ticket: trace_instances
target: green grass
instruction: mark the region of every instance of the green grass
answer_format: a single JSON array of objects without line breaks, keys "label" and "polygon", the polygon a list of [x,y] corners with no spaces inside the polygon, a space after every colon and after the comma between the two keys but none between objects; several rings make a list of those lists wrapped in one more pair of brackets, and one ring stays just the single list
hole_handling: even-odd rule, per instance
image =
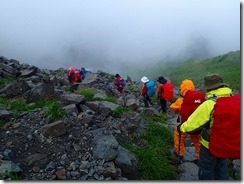
[{"label": "green grass", "polygon": [[[169,77],[172,82],[175,86],[179,86],[184,79],[191,79],[195,84],[199,84],[202,89],[204,83],[203,79],[205,75],[214,73],[218,73],[222,76],[225,83],[229,84],[230,88],[237,90],[240,90],[241,82],[241,68],[240,51],[236,51],[234,52],[230,52],[226,54],[206,59],[200,59],[190,60],[182,62],[170,62],[166,63],[163,61],[156,64],[156,67],[146,68],[139,72],[151,78],[157,78],[162,75],[166,77]],[[132,77],[135,74],[131,73]]]},{"label": "green grass", "polygon": [[60,104],[56,101],[50,101],[48,107],[47,105],[47,110],[45,114],[47,116],[51,117],[52,120],[57,120],[66,116],[66,111],[60,107]]},{"label": "green grass", "polygon": [[22,112],[32,110],[36,108],[37,104],[32,104],[28,105],[23,98],[14,99],[0,98],[0,104],[8,105],[15,116],[17,116],[21,114]]},{"label": "green grass", "polygon": [[171,162],[171,154],[170,149],[173,145],[173,135],[169,129],[156,123],[159,120],[164,121],[160,123],[164,123],[165,120],[159,119],[153,117],[145,116],[145,120],[148,122],[148,127],[145,131],[140,134],[140,141],[137,146],[127,145],[125,146],[138,157],[139,161],[139,171],[141,179],[150,180],[171,180],[175,178],[177,173],[177,169]]},{"label": "green grass", "polygon": [[6,171],[5,174],[5,180],[10,180],[8,179],[13,180],[21,180],[22,179],[19,173],[17,173]]},{"label": "green grass", "polygon": [[86,99],[86,100],[91,101],[93,98],[95,94],[95,90],[92,88],[84,86],[79,86],[77,90],[74,92],[77,94],[83,95]]},{"label": "green grass", "polygon": [[16,79],[14,78],[0,78],[0,86],[4,84],[9,84],[13,83]]},{"label": "green grass", "polygon": [[131,112],[131,110],[130,109],[120,105],[121,106],[119,106],[113,111],[112,116],[116,118],[120,118],[123,113],[126,112]]},{"label": "green grass", "polygon": [[106,101],[111,102],[116,104],[117,102],[117,101],[116,97],[112,96],[108,96],[104,99],[102,100]]},{"label": "green grass", "polygon": [[14,115],[14,116],[18,116],[22,113],[28,111],[35,110],[33,109],[47,107],[47,110],[45,114],[46,116],[50,116],[53,120],[56,120],[65,116],[66,115],[65,110],[61,109],[60,105],[57,100],[53,99],[45,100],[40,101],[36,103],[32,103],[28,104],[26,102],[23,98],[13,99],[0,98],[0,104],[8,105],[10,107],[10,111],[12,111]]},{"label": "green grass", "polygon": [[211,58],[204,60],[190,60],[180,64],[176,64],[170,67],[168,67],[161,71],[165,75],[170,77],[172,82],[176,85],[179,86],[181,82],[185,79],[192,79],[197,85],[197,83],[203,85],[204,83],[203,79],[205,75],[211,74],[214,73],[218,73],[222,76],[225,83],[229,84],[231,88],[236,89],[240,89],[241,76],[241,72],[240,51],[235,51],[237,52],[231,52],[224,55],[219,56]]}]

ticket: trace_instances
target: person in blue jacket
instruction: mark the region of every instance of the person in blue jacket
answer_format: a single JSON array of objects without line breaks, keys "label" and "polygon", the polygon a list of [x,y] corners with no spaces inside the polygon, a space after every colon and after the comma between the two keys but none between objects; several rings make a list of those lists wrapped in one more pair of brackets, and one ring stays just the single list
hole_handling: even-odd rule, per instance
[{"label": "person in blue jacket", "polygon": [[82,66],[80,71],[82,76],[82,80],[87,76],[85,75],[89,72],[83,67]]},{"label": "person in blue jacket", "polygon": [[153,105],[151,98],[154,94],[155,96],[156,90],[156,85],[154,81],[150,80],[146,77],[145,76],[141,78],[141,80],[143,83],[144,84],[142,90],[141,89],[141,94],[144,98],[144,101],[145,107],[149,107],[148,101],[151,104],[149,105]]}]

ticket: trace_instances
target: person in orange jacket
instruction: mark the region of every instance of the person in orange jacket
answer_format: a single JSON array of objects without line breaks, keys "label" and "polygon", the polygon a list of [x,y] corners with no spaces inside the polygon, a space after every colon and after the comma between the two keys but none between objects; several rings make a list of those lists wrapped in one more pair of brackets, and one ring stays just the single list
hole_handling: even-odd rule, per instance
[{"label": "person in orange jacket", "polygon": [[68,70],[67,73],[68,80],[72,83],[75,83],[75,69],[72,65]]},{"label": "person in orange jacket", "polygon": [[[193,82],[193,81],[186,79],[187,80],[183,80],[180,86],[180,96],[175,102],[170,105],[171,110],[176,113],[180,113],[181,109],[181,106],[183,102],[184,96],[188,90],[195,90],[195,86]],[[185,147],[184,142],[188,135],[188,133],[179,133],[176,126],[175,130],[174,131],[174,153],[180,157],[182,160],[185,152]],[[199,160],[200,146],[200,134],[189,134],[192,141],[195,147],[195,153],[198,160]],[[180,123],[180,115],[178,118],[178,123]]]}]

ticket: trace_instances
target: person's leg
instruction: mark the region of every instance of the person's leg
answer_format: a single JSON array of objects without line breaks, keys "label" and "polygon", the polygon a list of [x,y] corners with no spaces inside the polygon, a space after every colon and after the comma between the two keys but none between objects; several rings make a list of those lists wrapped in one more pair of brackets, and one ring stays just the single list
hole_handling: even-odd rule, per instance
[{"label": "person's leg", "polygon": [[195,147],[195,153],[198,160],[199,160],[200,156],[199,157],[200,153],[200,145],[201,147],[200,138],[200,134],[190,134],[191,139]]},{"label": "person's leg", "polygon": [[185,150],[185,146],[184,143],[185,139],[187,136],[187,134],[185,133],[179,133],[177,129],[178,128],[175,128],[174,133],[174,150],[175,154],[183,158]]},{"label": "person's leg", "polygon": [[118,90],[120,94],[123,94],[123,88],[119,87]]},{"label": "person's leg", "polygon": [[212,156],[207,148],[202,145],[200,147],[200,152],[199,169],[198,173],[199,179],[200,180],[213,180],[214,178],[214,170],[216,163],[216,158]]},{"label": "person's leg", "polygon": [[217,158],[216,161],[215,173],[214,177],[215,175],[215,180],[227,180],[229,179],[228,172],[228,168],[227,159],[225,159]]},{"label": "person's leg", "polygon": [[153,105],[153,103],[150,97],[147,95],[147,99],[150,105]]},{"label": "person's leg", "polygon": [[160,103],[162,111],[165,113],[166,113],[166,101],[164,99],[160,99]]},{"label": "person's leg", "polygon": [[145,107],[149,107],[148,100],[148,96],[146,94],[144,97],[144,103]]}]

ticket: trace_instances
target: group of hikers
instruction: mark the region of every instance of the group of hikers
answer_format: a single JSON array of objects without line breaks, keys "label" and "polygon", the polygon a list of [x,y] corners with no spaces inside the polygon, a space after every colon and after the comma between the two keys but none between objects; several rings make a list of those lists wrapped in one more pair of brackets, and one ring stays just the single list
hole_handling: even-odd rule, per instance
[{"label": "group of hikers", "polygon": [[80,82],[85,79],[86,75],[89,72],[83,67],[81,67],[80,71],[79,69],[75,69],[75,68],[76,67],[72,66],[68,69],[67,74],[67,75],[69,82],[73,83],[78,82]]},{"label": "group of hikers", "polygon": [[[143,95],[145,107],[149,107],[149,104],[153,105],[152,98],[156,94],[160,105],[162,113],[166,114],[167,104],[170,104],[170,110],[178,115],[177,122],[174,132],[174,153],[179,159],[179,163],[182,163],[185,151],[185,138],[189,135],[195,148],[196,163],[197,163],[199,167],[198,174],[199,180],[228,180],[229,178],[228,160],[240,159],[240,94],[234,94],[227,84],[223,83],[223,78],[218,74],[211,74],[204,77],[204,92],[199,91],[196,89],[193,81],[189,79],[183,80],[179,87],[180,96],[174,101],[174,85],[162,76],[157,79],[158,85],[153,81],[144,76],[141,79],[143,86],[141,90],[142,97]],[[120,85],[121,76],[116,73],[116,83],[117,89],[122,95],[123,91],[123,86]]]},{"label": "group of hikers", "polygon": [[[228,165],[228,160],[240,159],[240,94],[234,94],[227,84],[223,83],[223,78],[218,74],[212,74],[204,76],[204,92],[197,90],[193,81],[189,79],[186,79],[182,81],[179,87],[179,97],[174,100],[174,85],[162,76],[157,79],[158,84],[152,80],[150,80],[145,76],[140,79],[143,84],[141,91],[144,104],[146,108],[153,105],[152,97],[156,95],[159,102],[162,114],[166,114],[167,104],[170,104],[169,109],[177,115],[177,124],[174,130],[174,153],[179,159],[179,163],[182,163],[185,151],[185,140],[189,134],[191,140],[194,145],[195,149],[196,162],[199,167],[198,174],[199,180],[229,180]],[[116,74],[114,84],[120,95],[124,94],[125,81],[120,74]],[[82,73],[81,75],[85,77]]]}]

